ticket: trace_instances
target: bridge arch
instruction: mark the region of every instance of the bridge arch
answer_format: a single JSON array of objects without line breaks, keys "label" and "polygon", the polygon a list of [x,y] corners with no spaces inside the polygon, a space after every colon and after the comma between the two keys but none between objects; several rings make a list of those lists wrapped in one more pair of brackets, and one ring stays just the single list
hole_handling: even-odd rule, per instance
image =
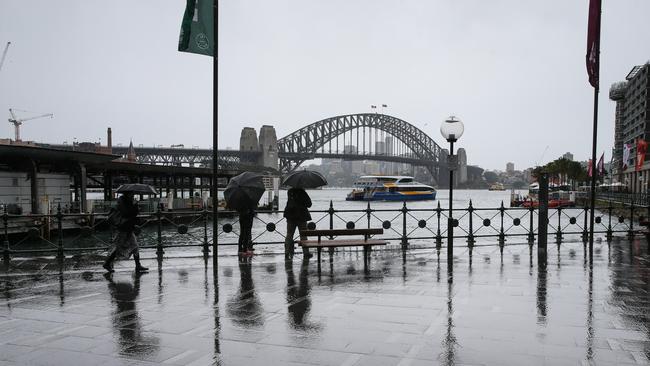
[{"label": "bridge arch", "polygon": [[[403,142],[411,152],[411,162],[418,162],[427,168],[436,181],[438,181],[440,166],[445,155],[441,148],[431,137],[415,126],[401,119],[386,114],[365,113],[336,116],[324,119],[306,126],[278,140],[278,151],[280,159],[280,167],[283,172],[293,171],[305,161],[317,157],[318,150],[324,148],[326,144],[347,132],[366,128],[383,131],[388,134]],[[385,157],[367,155],[367,159],[384,160]]]}]

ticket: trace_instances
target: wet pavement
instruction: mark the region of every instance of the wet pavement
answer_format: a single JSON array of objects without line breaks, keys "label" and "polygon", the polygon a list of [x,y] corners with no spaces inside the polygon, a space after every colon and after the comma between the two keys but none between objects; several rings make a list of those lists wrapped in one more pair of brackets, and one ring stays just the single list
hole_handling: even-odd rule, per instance
[{"label": "wet pavement", "polygon": [[325,254],[320,274],[313,258],[307,266],[299,259],[287,263],[282,256],[260,255],[241,265],[233,256],[220,257],[216,295],[210,258],[207,269],[202,258],[166,258],[160,267],[154,259],[145,261],[152,271],[135,276],[132,262],[119,262],[113,275],[105,276],[96,260],[69,261],[62,273],[52,260],[15,261],[0,273],[0,365],[367,365],[515,365],[650,364],[650,273],[648,245],[644,239],[596,243],[592,265],[586,256],[582,243],[549,244],[548,266],[538,266],[536,251],[530,252],[527,245],[505,247],[502,257],[497,246],[475,248],[470,259],[466,248],[457,248],[453,274],[449,274],[444,251],[439,258],[434,250],[393,251],[374,251],[368,269],[364,270],[362,252],[351,251],[335,254],[332,265]]}]

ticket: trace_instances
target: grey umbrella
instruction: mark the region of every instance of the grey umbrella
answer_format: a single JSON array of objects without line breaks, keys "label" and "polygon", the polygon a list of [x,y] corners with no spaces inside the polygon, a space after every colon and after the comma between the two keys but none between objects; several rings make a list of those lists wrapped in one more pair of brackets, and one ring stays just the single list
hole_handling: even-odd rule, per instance
[{"label": "grey umbrella", "polygon": [[317,188],[328,184],[324,176],[316,171],[302,170],[289,174],[284,180],[282,185],[289,186],[295,188]]},{"label": "grey umbrella", "polygon": [[145,184],[135,183],[133,184],[124,184],[118,187],[116,191],[118,193],[125,193],[130,192],[135,194],[152,195],[157,195],[156,190],[152,186]]},{"label": "grey umbrella", "polygon": [[262,180],[262,176],[258,174],[250,172],[245,172],[232,178],[228,184],[224,192],[224,197],[229,207],[236,210],[247,209],[252,209],[256,208],[259,201],[266,189]]}]

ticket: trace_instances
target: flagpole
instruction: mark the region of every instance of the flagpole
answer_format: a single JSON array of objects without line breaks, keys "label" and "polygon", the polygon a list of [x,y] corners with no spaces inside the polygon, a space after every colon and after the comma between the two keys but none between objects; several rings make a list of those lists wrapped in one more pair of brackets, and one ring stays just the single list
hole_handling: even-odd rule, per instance
[{"label": "flagpole", "polygon": [[594,87],[594,96],[593,125],[592,148],[592,169],[590,203],[590,219],[589,242],[589,257],[590,261],[593,260],[593,247],[594,225],[595,195],[596,197],[596,158],[597,138],[598,116],[598,100],[599,90],[600,50],[600,40],[601,8],[601,0],[598,0],[598,18],[597,20],[598,28],[596,56],[595,74],[597,77],[596,85]]},{"label": "flagpole", "polygon": [[[218,270],[218,173],[217,175],[218,167],[218,40],[218,0],[214,0],[213,7],[213,43],[214,47],[213,64],[213,132],[212,171],[212,189],[213,221],[212,225],[213,249],[213,272],[215,281],[216,281]],[[215,282],[215,289],[217,284]]]}]

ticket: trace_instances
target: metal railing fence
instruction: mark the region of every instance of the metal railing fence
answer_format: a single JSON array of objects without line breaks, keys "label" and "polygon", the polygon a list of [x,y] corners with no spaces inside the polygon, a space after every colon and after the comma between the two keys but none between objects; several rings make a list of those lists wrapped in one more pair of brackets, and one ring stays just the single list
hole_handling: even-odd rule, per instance
[{"label": "metal railing fence", "polygon": [[[77,214],[64,214],[59,207],[54,215],[10,215],[6,213],[0,215],[3,258],[8,262],[12,256],[31,254],[55,254],[59,259],[70,253],[106,251],[111,246],[117,232],[109,225],[107,213]],[[439,203],[434,208],[409,208],[406,202],[395,208],[373,208],[369,202],[365,209],[337,209],[331,201],[328,209],[310,211],[312,219],[308,226],[321,229],[384,228],[384,233],[376,237],[390,242],[393,247],[431,247],[440,249],[446,246],[448,210],[441,208]],[[455,247],[496,245],[502,249],[505,245],[526,243],[532,246],[538,238],[538,208],[510,207],[482,208],[473,206],[471,200],[468,207],[453,209]],[[171,249],[192,253],[186,248],[199,248],[203,255],[208,255],[212,245],[212,213],[208,211],[158,211],[141,214],[137,237],[141,248],[154,249],[159,257]],[[638,232],[639,226],[634,221],[634,216],[650,217],[650,206],[624,205],[609,203],[595,209],[595,233],[604,234],[607,239],[618,233],[630,236]],[[558,245],[567,240],[588,240],[589,207],[559,207],[549,208],[548,233]],[[285,242],[286,224],[281,211],[258,211],[253,222],[253,241],[256,247],[264,250]],[[220,211],[219,219],[218,246],[228,252],[235,253],[239,234],[237,212]],[[297,231],[293,241],[299,239]]]}]

